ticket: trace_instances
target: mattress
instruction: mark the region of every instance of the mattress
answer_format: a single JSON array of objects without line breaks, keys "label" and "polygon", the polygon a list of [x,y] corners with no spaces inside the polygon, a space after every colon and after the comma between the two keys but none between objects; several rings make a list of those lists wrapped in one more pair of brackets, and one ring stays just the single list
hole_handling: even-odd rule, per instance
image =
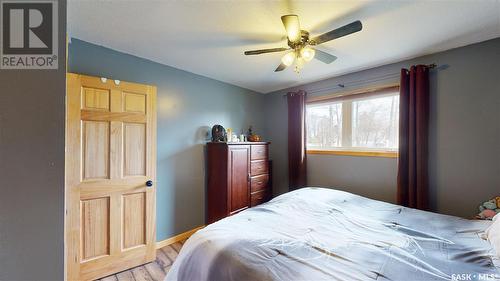
[{"label": "mattress", "polygon": [[187,240],[165,280],[193,281],[212,280],[222,281],[239,280],[443,280],[500,280],[500,267],[491,245],[479,236],[492,222],[465,219],[407,208],[332,189],[318,188],[304,188],[279,196],[268,202],[212,224],[197,232]]}]

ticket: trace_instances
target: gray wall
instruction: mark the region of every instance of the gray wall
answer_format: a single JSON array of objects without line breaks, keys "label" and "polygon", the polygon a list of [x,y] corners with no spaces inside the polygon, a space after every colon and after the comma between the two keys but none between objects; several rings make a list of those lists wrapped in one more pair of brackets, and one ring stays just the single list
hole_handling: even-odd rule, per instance
[{"label": "gray wall", "polygon": [[379,200],[395,203],[396,174],[397,168],[397,160],[393,158],[365,157],[339,156],[335,155],[308,155],[308,183],[313,186],[332,187]]},{"label": "gray wall", "polygon": [[205,223],[205,150],[206,134],[213,124],[218,124],[232,128],[239,132],[246,129],[253,124],[257,132],[261,131],[264,123],[263,112],[264,95],[258,93],[150,61],[78,40],[72,39],[69,49],[68,67],[70,72],[156,85],[158,89],[158,123],[157,142],[158,146],[157,199],[157,241],[162,240]]},{"label": "gray wall", "polygon": [[[275,193],[279,194],[287,191],[287,116],[286,99],[281,96],[291,90],[303,89],[317,95],[321,95],[373,85],[398,82],[400,69],[415,64],[437,63],[440,68],[431,71],[430,146],[430,156],[429,163],[431,207],[436,211],[466,217],[474,216],[479,203],[500,193],[500,83],[498,67],[500,60],[500,38],[489,41],[371,69],[275,92],[266,95],[266,116],[269,121],[266,125],[266,134],[273,143],[271,157],[274,161]],[[396,192],[397,159],[357,157],[325,155],[308,155],[309,185],[332,187],[391,202],[395,202]],[[346,88],[339,91],[338,83],[346,84]]]},{"label": "gray wall", "polygon": [[60,0],[59,5],[59,56],[59,70],[0,70],[0,229],[0,280],[62,280],[64,276],[64,151],[65,90],[66,26],[66,1]]}]

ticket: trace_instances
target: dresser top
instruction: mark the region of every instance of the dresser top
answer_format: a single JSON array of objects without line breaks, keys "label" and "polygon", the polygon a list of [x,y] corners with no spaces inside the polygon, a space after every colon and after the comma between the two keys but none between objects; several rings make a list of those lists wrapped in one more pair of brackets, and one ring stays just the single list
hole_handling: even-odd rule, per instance
[{"label": "dresser top", "polygon": [[264,145],[272,143],[270,142],[264,142],[260,141],[262,142],[209,142],[206,144],[216,145],[214,144],[225,145]]}]

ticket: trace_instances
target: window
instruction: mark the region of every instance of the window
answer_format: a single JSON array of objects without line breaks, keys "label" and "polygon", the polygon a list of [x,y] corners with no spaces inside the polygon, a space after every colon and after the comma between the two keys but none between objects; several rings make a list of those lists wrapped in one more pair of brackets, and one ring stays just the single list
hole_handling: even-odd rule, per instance
[{"label": "window", "polygon": [[307,148],[310,153],[340,152],[335,154],[343,154],[364,155],[360,152],[367,152],[366,155],[395,157],[398,147],[399,109],[399,87],[389,87],[381,90],[334,97],[325,100],[313,101],[307,104],[306,111],[307,141]]}]

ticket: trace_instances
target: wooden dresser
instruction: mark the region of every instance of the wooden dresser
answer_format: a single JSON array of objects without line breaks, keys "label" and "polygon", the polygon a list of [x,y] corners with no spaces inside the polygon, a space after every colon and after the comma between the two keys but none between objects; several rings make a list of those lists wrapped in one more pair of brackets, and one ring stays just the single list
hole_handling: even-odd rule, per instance
[{"label": "wooden dresser", "polygon": [[207,175],[208,179],[207,194],[207,223],[211,223],[223,218],[267,201],[271,196],[271,179],[269,159],[269,142],[215,143],[212,142],[207,144]]}]

